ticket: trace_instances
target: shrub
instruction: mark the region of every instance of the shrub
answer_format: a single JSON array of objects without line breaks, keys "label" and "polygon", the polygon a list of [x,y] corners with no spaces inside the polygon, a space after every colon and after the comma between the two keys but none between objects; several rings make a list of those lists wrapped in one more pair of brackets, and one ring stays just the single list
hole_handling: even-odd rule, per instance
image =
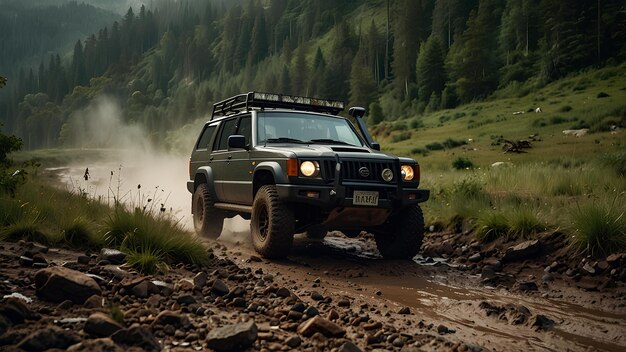
[{"label": "shrub", "polygon": [[458,147],[467,144],[467,142],[463,140],[455,140],[451,138],[448,138],[442,143],[445,148],[450,149]]},{"label": "shrub", "polygon": [[597,98],[603,98],[610,97],[610,95],[604,92],[600,92],[597,94]]},{"label": "shrub", "polygon": [[559,109],[559,111],[564,113],[573,110],[573,108],[571,106],[567,105],[563,106]]},{"label": "shrub", "polygon": [[474,167],[474,165],[472,161],[467,158],[463,157],[457,157],[452,163],[453,168],[457,170],[470,169]]},{"label": "shrub", "polygon": [[410,150],[411,154],[419,154],[425,156],[429,154],[429,152],[427,149],[419,147],[415,147]]},{"label": "shrub", "polygon": [[410,122],[410,128],[412,129],[416,129],[424,127],[424,125],[421,119],[415,118]]},{"label": "shrub", "polygon": [[507,217],[509,221],[509,235],[513,238],[521,238],[528,239],[534,234],[546,229],[544,224],[540,220],[535,212],[527,208],[520,207],[510,212]]},{"label": "shrub", "polygon": [[564,123],[569,121],[568,119],[558,116],[553,116],[550,120],[550,124],[554,125]]},{"label": "shrub", "polygon": [[62,227],[62,237],[65,242],[75,248],[98,248],[102,247],[103,243],[102,239],[97,237],[92,228],[91,224],[81,217],[77,217]]},{"label": "shrub", "polygon": [[409,131],[404,131],[398,134],[394,134],[392,137],[392,142],[394,142],[394,143],[410,139],[411,137],[411,132]]},{"label": "shrub", "polygon": [[619,206],[613,202],[613,204],[590,203],[576,208],[572,214],[572,235],[570,238],[572,246],[579,251],[588,253],[594,256],[602,256],[621,251],[626,250],[626,219],[624,216],[623,204]]},{"label": "shrub", "polygon": [[480,214],[476,222],[476,231],[475,235],[478,240],[484,243],[493,241],[499,238],[508,236],[510,230],[507,217],[501,213],[494,211],[488,211]]},{"label": "shrub", "polygon": [[443,150],[444,148],[444,147],[441,143],[437,142],[432,142],[434,143],[430,143],[425,146],[426,148],[427,149],[431,151]]}]

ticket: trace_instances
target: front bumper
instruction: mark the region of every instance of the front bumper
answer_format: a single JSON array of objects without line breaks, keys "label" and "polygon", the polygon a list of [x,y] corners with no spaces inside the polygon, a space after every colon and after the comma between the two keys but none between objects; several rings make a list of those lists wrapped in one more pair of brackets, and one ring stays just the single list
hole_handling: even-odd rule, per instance
[{"label": "front bumper", "polygon": [[[417,204],[428,200],[430,195],[430,191],[425,189],[382,186],[370,184],[354,183],[346,183],[339,185],[326,186],[318,185],[292,184],[277,184],[276,186],[280,199],[285,202],[302,203],[309,204],[320,208],[329,210],[340,207],[351,207],[374,208],[390,209]],[[378,206],[353,205],[353,191],[361,191],[378,191],[379,195]],[[313,194],[318,196],[309,196]]]}]

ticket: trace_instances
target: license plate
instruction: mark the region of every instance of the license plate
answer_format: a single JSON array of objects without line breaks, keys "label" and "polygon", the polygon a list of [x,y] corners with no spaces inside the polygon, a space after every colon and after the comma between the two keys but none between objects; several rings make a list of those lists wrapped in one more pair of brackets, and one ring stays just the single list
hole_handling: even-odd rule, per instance
[{"label": "license plate", "polygon": [[378,204],[379,192],[375,191],[354,191],[353,198],[353,205],[373,206],[377,206]]}]

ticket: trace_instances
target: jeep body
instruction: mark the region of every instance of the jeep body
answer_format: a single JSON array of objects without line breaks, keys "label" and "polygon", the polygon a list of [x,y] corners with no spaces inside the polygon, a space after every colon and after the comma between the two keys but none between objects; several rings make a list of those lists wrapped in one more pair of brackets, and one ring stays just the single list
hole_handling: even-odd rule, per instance
[{"label": "jeep body", "polygon": [[[216,238],[222,230],[223,217],[238,214],[251,220],[251,230],[256,250],[266,257],[280,257],[288,254],[294,234],[304,232],[311,237],[323,237],[327,231],[338,230],[350,236],[366,231],[374,233],[379,248],[385,257],[411,257],[416,254],[423,236],[423,217],[418,204],[428,199],[430,192],[419,188],[419,166],[415,160],[381,153],[360,120],[362,116],[356,116],[358,130],[347,118],[336,115],[343,108],[339,103],[307,98],[304,103],[296,97],[250,92],[216,104],[212,119],[206,123],[196,142],[190,159],[188,189],[193,195],[192,210],[196,232]],[[402,242],[412,243],[406,250],[407,243],[392,244],[401,231],[408,232]],[[418,218],[405,225],[406,217]]]}]

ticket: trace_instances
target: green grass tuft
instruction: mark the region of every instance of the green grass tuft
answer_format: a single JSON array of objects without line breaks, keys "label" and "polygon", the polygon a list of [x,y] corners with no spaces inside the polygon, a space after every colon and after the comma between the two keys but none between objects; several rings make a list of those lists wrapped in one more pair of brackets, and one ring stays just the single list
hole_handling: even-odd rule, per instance
[{"label": "green grass tuft", "polygon": [[509,237],[516,239],[528,239],[537,233],[546,230],[546,226],[539,218],[536,212],[526,207],[519,207],[521,208],[514,209],[507,214],[507,217],[509,225]]},{"label": "green grass tuft", "polygon": [[586,204],[576,208],[572,213],[572,235],[570,238],[572,246],[579,251],[587,253],[593,256],[602,256],[626,250],[626,219],[624,216],[624,204],[617,204],[617,197],[615,202],[609,204],[598,202]]},{"label": "green grass tuft", "polygon": [[167,264],[165,262],[165,257],[162,252],[155,248],[143,248],[139,251],[131,250],[126,249],[127,255],[127,263],[134,268],[143,274],[150,275],[158,271],[167,272],[168,268]]},{"label": "green grass tuft", "polygon": [[476,221],[476,231],[475,235],[478,240],[484,243],[492,241],[502,237],[507,239],[510,231],[508,220],[506,216],[500,212],[494,211],[488,211],[480,214]]},{"label": "green grass tuft", "polygon": [[86,220],[80,217],[76,217],[62,228],[62,236],[65,243],[72,247],[84,249],[85,248],[91,248],[96,249],[101,248],[104,244],[102,237],[97,236],[90,223]]}]

